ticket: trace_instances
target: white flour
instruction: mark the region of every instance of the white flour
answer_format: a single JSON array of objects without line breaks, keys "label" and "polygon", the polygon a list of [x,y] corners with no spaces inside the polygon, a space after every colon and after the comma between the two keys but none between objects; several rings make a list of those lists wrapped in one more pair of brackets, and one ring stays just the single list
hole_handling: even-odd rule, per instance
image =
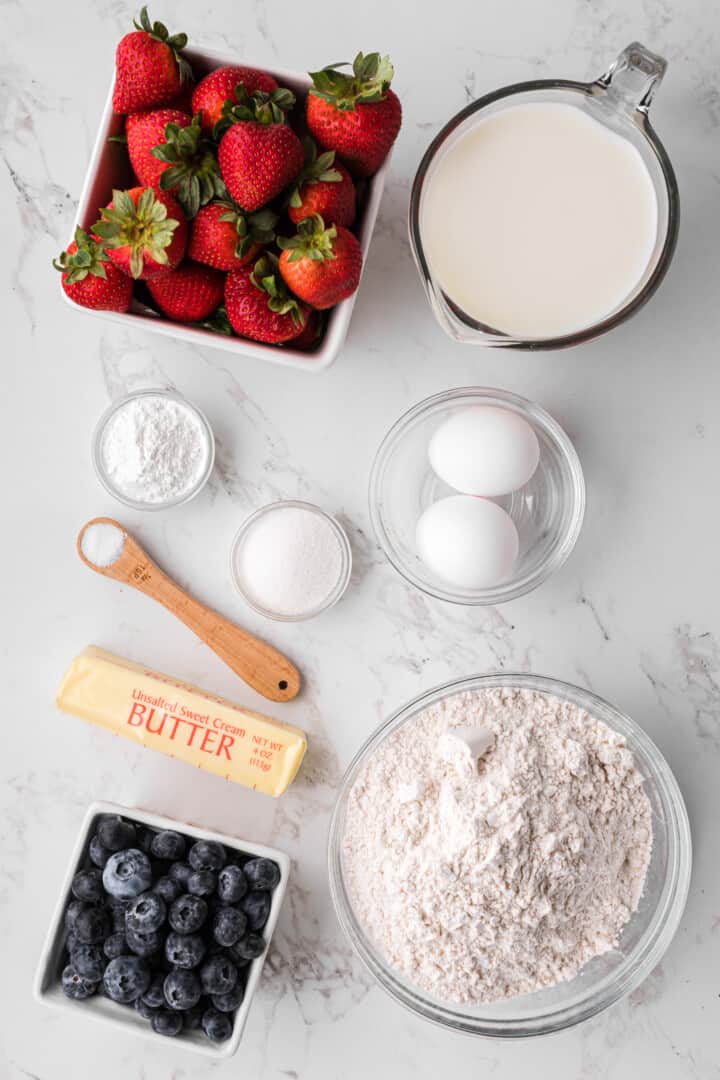
[{"label": "white flour", "polygon": [[146,394],[129,399],[110,419],[106,425],[100,449],[103,464],[112,486],[125,496],[139,502],[155,504],[182,497],[193,489],[207,467],[210,450],[206,432],[194,411],[182,403],[159,394]]},{"label": "white flour", "polygon": [[[651,806],[623,738],[579,708],[545,694],[524,690],[495,689],[457,694],[430,708],[389,737],[371,757],[350,792],[343,847],[357,918],[393,968],[438,999],[457,1003],[492,1002],[571,979],[588,959],[613,948],[641,896],[652,845]],[[447,732],[465,727],[472,750]]]}]

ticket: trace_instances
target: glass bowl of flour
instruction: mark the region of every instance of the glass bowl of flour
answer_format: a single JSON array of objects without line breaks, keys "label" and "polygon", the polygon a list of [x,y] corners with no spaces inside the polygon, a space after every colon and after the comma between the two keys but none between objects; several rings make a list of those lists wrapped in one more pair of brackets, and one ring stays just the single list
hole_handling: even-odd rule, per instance
[{"label": "glass bowl of flour", "polygon": [[134,392],[113,403],[101,416],[92,437],[92,460],[98,478],[107,491],[125,505],[137,510],[164,510],[184,504],[194,498],[204,487],[213,469],[215,449],[213,432],[203,412],[176,391],[152,388]]},{"label": "glass bowl of flour", "polygon": [[557,1032],[590,1018],[635,989],[659,962],[677,929],[687,897],[691,866],[691,837],[683,798],[668,764],[648,736],[630,719],[587,690],[540,676],[500,674],[458,680],[421,695],[384,722],[358,752],[345,775],[331,823],[329,843],[330,886],[339,922],[365,966],[393,998],[422,1017],[451,1029],[484,1036],[518,1038]]}]

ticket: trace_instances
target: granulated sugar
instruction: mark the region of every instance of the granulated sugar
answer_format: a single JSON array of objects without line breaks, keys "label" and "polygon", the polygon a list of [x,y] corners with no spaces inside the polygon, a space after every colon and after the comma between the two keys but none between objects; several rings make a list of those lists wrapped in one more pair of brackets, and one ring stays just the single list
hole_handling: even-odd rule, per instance
[{"label": "granulated sugar", "polygon": [[529,690],[494,689],[460,693],[432,706],[385,740],[364,766],[350,793],[344,836],[344,854],[355,914],[390,966],[438,999],[456,1003],[491,1002],[570,980],[590,958],[612,949],[641,896],[652,847],[651,807],[624,739],[584,711],[549,695]]},{"label": "granulated sugar", "polygon": [[235,556],[236,571],[244,592],[254,604],[267,611],[286,618],[303,617],[321,608],[337,587],[343,572],[342,546],[336,528],[330,519],[309,504],[280,503],[272,505],[251,522],[245,539]]}]

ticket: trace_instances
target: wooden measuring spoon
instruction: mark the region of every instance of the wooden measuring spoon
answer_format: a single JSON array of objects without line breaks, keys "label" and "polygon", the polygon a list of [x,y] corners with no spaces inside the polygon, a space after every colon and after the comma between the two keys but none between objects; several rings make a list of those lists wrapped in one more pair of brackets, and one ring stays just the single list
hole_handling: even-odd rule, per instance
[{"label": "wooden measuring spoon", "polygon": [[[301,677],[296,667],[280,652],[193,598],[159,568],[124,527],[112,518],[100,517],[88,521],[80,531],[77,541],[78,554],[85,564],[98,573],[131,586],[162,604],[190,629],[251,687],[270,700],[281,702],[293,699],[300,691]],[[98,524],[113,526],[124,535],[124,545],[117,559],[109,565],[97,565],[86,556],[82,548],[84,534],[89,527]]]}]

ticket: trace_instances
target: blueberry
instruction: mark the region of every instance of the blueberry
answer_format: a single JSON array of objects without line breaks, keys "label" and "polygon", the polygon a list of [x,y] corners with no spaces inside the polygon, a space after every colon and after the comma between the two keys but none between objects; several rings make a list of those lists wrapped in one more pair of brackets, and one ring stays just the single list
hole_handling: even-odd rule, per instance
[{"label": "blueberry", "polygon": [[233,962],[226,956],[221,954],[212,957],[203,964],[200,970],[200,976],[204,992],[209,994],[230,992],[234,987],[238,978],[238,971]]},{"label": "blueberry", "polygon": [[71,964],[79,976],[93,983],[99,982],[102,977],[107,961],[102,948],[95,944],[79,944],[71,952]]},{"label": "blueberry", "polygon": [[176,1010],[184,1010],[194,1007],[199,1001],[202,995],[202,986],[199,978],[192,970],[175,969],[166,976],[164,983],[164,996],[169,1007]]},{"label": "blueberry", "polygon": [[169,876],[162,876],[157,879],[152,887],[151,892],[155,893],[162,897],[166,904],[169,905],[180,896],[182,890],[180,885]]},{"label": "blueberry", "polygon": [[207,1000],[202,997],[198,1004],[184,1012],[184,1026],[185,1030],[194,1030],[200,1027],[202,1016],[207,1008]]},{"label": "blueberry", "polygon": [[128,947],[124,931],[119,932],[114,932],[105,939],[103,946],[103,950],[106,957],[111,959],[128,953]]},{"label": "blueberry", "polygon": [[235,903],[241,899],[248,890],[247,880],[243,871],[239,866],[229,865],[221,869],[218,875],[217,893],[221,901],[228,903]]},{"label": "blueberry", "polygon": [[185,969],[191,969],[197,967],[202,961],[206,953],[206,946],[202,937],[198,934],[183,934],[172,932],[167,935],[165,943],[165,956],[171,965]]},{"label": "blueberry", "polygon": [[136,839],[137,847],[146,854],[150,856],[153,840],[156,834],[154,830],[146,827],[142,827],[137,830]]},{"label": "blueberry", "polygon": [[130,950],[137,955],[143,957],[148,957],[153,956],[162,950],[164,936],[161,931],[157,930],[145,932],[136,931],[128,928],[126,932],[127,943]]},{"label": "blueberry", "polygon": [[167,874],[172,880],[177,882],[183,890],[186,890],[188,879],[192,873],[192,869],[187,863],[177,862],[171,865]]},{"label": "blueberry", "polygon": [[97,902],[101,900],[103,896],[102,876],[101,872],[98,868],[94,867],[90,869],[82,870],[75,874],[71,886],[72,893],[78,900],[89,902]]},{"label": "blueberry", "polygon": [[181,860],[185,852],[185,840],[183,836],[172,830],[164,830],[155,834],[152,841],[151,852],[155,857],[172,861]]},{"label": "blueberry", "polygon": [[232,1033],[232,1023],[227,1014],[219,1011],[215,1008],[211,1007],[206,1010],[203,1014],[201,1022],[202,1029],[207,1037],[214,1042],[220,1042],[229,1038]]},{"label": "blueberry", "polygon": [[218,943],[227,947],[233,945],[245,934],[247,927],[247,917],[241,910],[231,907],[218,909],[213,922],[213,936]]},{"label": "blueberry", "polygon": [[78,914],[88,906],[85,902],[76,899],[70,901],[66,910],[64,919],[65,927],[71,932],[74,928]]},{"label": "blueberry", "polygon": [[90,944],[101,943],[107,937],[111,930],[111,920],[106,908],[86,906],[78,914],[74,921],[73,930],[79,943],[84,944]]},{"label": "blueberry", "polygon": [[140,895],[131,900],[126,912],[126,927],[132,931],[145,934],[158,930],[165,921],[167,909],[165,902],[161,896],[153,892],[147,892]]},{"label": "blueberry", "polygon": [[223,867],[226,861],[225,851],[221,844],[213,841],[198,840],[190,849],[188,856],[188,860],[193,870],[198,871],[212,870],[216,871]]},{"label": "blueberry", "polygon": [[198,896],[186,895],[180,897],[171,904],[168,915],[168,920],[172,928],[179,933],[184,934],[193,933],[200,929],[206,919],[208,910],[207,905],[203,899]]},{"label": "blueberry", "polygon": [[89,855],[90,859],[96,867],[103,869],[111,853],[102,843],[98,835],[94,835],[90,842],[89,849]]},{"label": "blueberry", "polygon": [[150,984],[147,989],[142,995],[142,999],[145,1004],[154,1009],[160,1008],[165,1006],[164,990],[163,991],[164,977],[161,973],[155,973],[152,977]]},{"label": "blueberry", "polygon": [[278,865],[272,860],[260,857],[252,859],[244,865],[243,870],[251,889],[272,891],[280,881],[281,874]]},{"label": "blueberry", "polygon": [[251,891],[244,897],[240,903],[241,908],[247,916],[248,924],[250,930],[257,931],[262,929],[267,921],[269,915],[271,904],[271,899],[270,894],[266,891]]},{"label": "blueberry", "polygon": [[221,1012],[226,1013],[234,1012],[239,1006],[244,998],[245,988],[243,981],[238,980],[233,990],[225,993],[217,994],[213,994],[211,998],[213,1006]]},{"label": "blueberry", "polygon": [[109,962],[104,972],[103,983],[108,996],[113,1000],[119,1003],[126,1004],[134,1001],[146,991],[150,983],[151,977],[147,965],[139,956],[122,956],[113,959]]},{"label": "blueberry", "polygon": [[63,969],[61,978],[62,990],[67,997],[77,1000],[85,1000],[95,993],[98,985],[96,981],[91,981],[82,977],[70,963]]},{"label": "blueberry", "polygon": [[180,1012],[164,1009],[159,1009],[153,1016],[151,1020],[151,1026],[156,1033],[168,1036],[177,1036],[182,1029],[183,1025],[183,1018]]},{"label": "blueberry", "polygon": [[192,873],[189,878],[187,884],[187,889],[188,893],[201,897],[209,896],[213,894],[217,886],[217,876],[212,870],[199,870]]},{"label": "blueberry", "polygon": [[129,849],[115,852],[109,859],[103,871],[103,883],[106,890],[111,896],[117,899],[131,899],[150,888],[152,881],[152,874],[149,859],[144,853],[136,849]]},{"label": "blueberry", "polygon": [[265,951],[265,942],[262,936],[258,933],[250,932],[232,947],[231,952],[234,959],[244,959],[249,961],[257,958]]},{"label": "blueberry", "polygon": [[158,1011],[159,1006],[154,1007],[149,1005],[145,1002],[143,997],[138,997],[134,1003],[134,1007],[139,1014],[143,1019],[150,1020]]},{"label": "blueberry", "polygon": [[125,919],[128,901],[118,900],[108,897],[106,904],[106,908],[110,915],[114,932],[124,932],[125,928]]},{"label": "blueberry", "polygon": [[109,852],[117,852],[123,849],[130,848],[135,841],[135,829],[133,825],[118,816],[112,816],[104,819],[97,828],[97,835],[100,841]]},{"label": "blueberry", "polygon": [[77,947],[79,943],[77,937],[73,931],[71,931],[67,934],[65,946],[68,954],[71,954],[73,950]]}]

